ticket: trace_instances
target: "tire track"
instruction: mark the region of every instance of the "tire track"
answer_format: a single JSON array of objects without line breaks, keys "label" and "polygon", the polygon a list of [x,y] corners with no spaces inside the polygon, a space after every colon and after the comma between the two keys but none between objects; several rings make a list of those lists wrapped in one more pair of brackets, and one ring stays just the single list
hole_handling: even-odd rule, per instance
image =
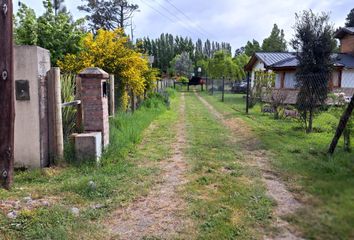
[{"label": "tire track", "polygon": [[162,171],[159,182],[146,197],[142,197],[127,207],[119,209],[115,212],[108,226],[113,236],[111,239],[134,240],[134,239],[155,238],[170,239],[181,235],[188,224],[187,218],[184,213],[187,207],[183,198],[179,196],[178,191],[180,187],[186,183],[185,176],[188,167],[185,161],[183,153],[186,140],[185,111],[185,98],[183,93],[181,99],[181,103],[179,109],[179,117],[178,122],[175,126],[177,133],[173,153],[171,158],[160,163],[160,168]]},{"label": "tire track", "polygon": [[264,240],[302,240],[300,236],[284,218],[287,215],[293,214],[301,207],[301,203],[297,201],[291,192],[289,191],[284,183],[271,168],[269,159],[266,151],[255,149],[255,145],[259,144],[259,140],[252,133],[249,127],[240,119],[227,119],[195,91],[196,96],[213,115],[225,126],[230,129],[234,136],[239,139],[239,144],[241,144],[246,161],[250,165],[258,168],[261,170],[262,180],[265,184],[267,191],[267,195],[271,197],[277,204],[273,214],[275,217],[274,226],[280,231],[276,234],[271,236],[264,236]]}]

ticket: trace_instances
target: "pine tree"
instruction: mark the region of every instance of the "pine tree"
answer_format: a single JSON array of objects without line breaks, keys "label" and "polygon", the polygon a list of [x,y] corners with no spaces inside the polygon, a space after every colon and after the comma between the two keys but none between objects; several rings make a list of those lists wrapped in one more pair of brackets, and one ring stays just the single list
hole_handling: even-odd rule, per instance
[{"label": "pine tree", "polygon": [[67,12],[67,9],[65,5],[64,4],[65,0],[53,0],[53,6],[55,13],[56,17],[59,13]]},{"label": "pine tree", "polygon": [[139,6],[135,4],[131,4],[128,0],[81,0],[87,3],[86,4],[78,7],[79,10],[87,13],[88,15],[86,17],[89,21],[89,25],[92,31],[96,31],[99,29],[113,30],[117,28],[121,28],[124,29],[130,25],[130,20],[134,12],[138,10]]},{"label": "pine tree", "polygon": [[264,40],[262,46],[262,50],[268,52],[279,52],[286,51],[287,46],[284,34],[284,31],[279,29],[277,25],[278,24],[274,24],[273,28],[269,37],[265,39]]},{"label": "pine tree", "polygon": [[347,16],[345,26],[348,27],[354,27],[354,7]]},{"label": "pine tree", "polygon": [[261,50],[261,48],[259,42],[253,39],[253,41],[252,42],[248,41],[245,47],[245,51],[244,49],[246,55],[251,56],[256,52],[262,51]]}]

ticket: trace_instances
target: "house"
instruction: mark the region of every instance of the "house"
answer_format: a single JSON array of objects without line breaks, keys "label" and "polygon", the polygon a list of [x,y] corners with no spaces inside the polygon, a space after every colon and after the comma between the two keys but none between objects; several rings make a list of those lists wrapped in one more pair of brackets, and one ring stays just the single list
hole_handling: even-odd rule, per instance
[{"label": "house", "polygon": [[[287,94],[287,98],[284,103],[295,104],[296,102],[298,90],[296,88],[296,73],[299,62],[295,53],[281,52],[283,53],[255,53],[249,62],[245,67],[246,71],[251,72],[251,87],[254,83],[255,75],[259,70],[270,71],[274,72],[276,76],[274,91],[277,92],[281,91]],[[331,56],[333,63],[333,70],[329,84],[329,89],[333,92],[339,92],[343,93],[347,99],[352,97],[354,93],[354,27],[342,28],[336,32],[335,37],[340,40],[340,53],[333,53]]]},{"label": "house", "polygon": [[251,73],[250,79],[251,81],[251,86],[253,86],[257,71],[269,71],[271,66],[279,62],[281,62],[291,58],[295,57],[295,53],[283,52],[256,52],[251,58],[247,65],[246,64],[245,69],[246,71]]}]

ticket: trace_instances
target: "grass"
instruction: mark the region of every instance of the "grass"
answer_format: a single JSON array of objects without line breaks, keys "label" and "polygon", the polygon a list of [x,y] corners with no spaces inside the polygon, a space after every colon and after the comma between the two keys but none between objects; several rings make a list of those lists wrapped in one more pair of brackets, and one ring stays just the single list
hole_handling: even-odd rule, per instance
[{"label": "grass", "polygon": [[[99,239],[107,235],[103,227],[98,224],[111,211],[119,206],[127,204],[137,197],[147,193],[156,180],[155,176],[160,173],[155,163],[171,154],[171,142],[175,133],[170,127],[176,122],[177,116],[175,109],[178,104],[178,98],[172,99],[171,110],[167,109],[161,98],[152,98],[133,114],[120,113],[111,120],[110,128],[111,132],[111,144],[104,154],[102,160],[102,166],[98,167],[93,164],[71,164],[67,166],[41,170],[16,172],[15,179],[15,185],[11,191],[0,190],[0,200],[15,200],[30,196],[34,199],[45,199],[52,200],[51,206],[28,210],[24,209],[19,212],[19,216],[14,220],[8,219],[2,212],[0,218],[0,239]],[[72,207],[80,208],[80,215],[76,218],[71,212]],[[91,205],[101,204],[105,207],[98,209],[92,209]],[[151,129],[146,130],[153,121],[158,131]],[[89,182],[94,181],[94,186]]]},{"label": "grass", "polygon": [[185,195],[189,204],[190,215],[197,227],[195,239],[261,239],[262,233],[261,229],[267,228],[270,222],[272,205],[272,201],[265,196],[265,188],[261,181],[259,172],[246,166],[243,155],[240,153],[240,149],[236,146],[227,129],[219,123],[196,97],[193,93],[186,94],[187,128],[187,132],[188,146],[186,155],[191,167],[191,171]]},{"label": "grass", "polygon": [[226,94],[225,103],[220,102],[220,95],[210,96],[205,94],[204,97],[221,112],[230,117],[242,118],[262,140],[263,148],[272,151],[272,164],[290,188],[304,203],[306,207],[293,216],[289,216],[288,220],[300,228],[307,239],[354,239],[354,230],[353,226],[354,218],[354,162],[352,153],[343,152],[343,143],[339,146],[335,155],[330,158],[325,154],[334,132],[333,128],[339,121],[327,112],[321,114],[314,120],[315,133],[307,134],[300,127],[300,123],[294,120],[287,119],[283,120],[275,120],[269,115],[260,113],[260,106],[251,109],[249,115],[244,114],[245,103],[242,95],[236,95]]}]

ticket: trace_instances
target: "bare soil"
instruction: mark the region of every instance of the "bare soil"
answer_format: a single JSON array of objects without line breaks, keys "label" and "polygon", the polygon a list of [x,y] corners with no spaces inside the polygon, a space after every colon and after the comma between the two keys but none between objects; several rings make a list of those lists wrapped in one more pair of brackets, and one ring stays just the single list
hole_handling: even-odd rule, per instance
[{"label": "bare soil", "polygon": [[137,200],[128,206],[117,210],[108,221],[108,228],[111,233],[111,239],[133,240],[136,239],[171,239],[183,236],[185,230],[190,223],[187,219],[185,212],[187,206],[183,198],[179,194],[179,190],[186,182],[185,174],[188,168],[183,155],[183,149],[186,144],[185,115],[185,102],[184,95],[182,95],[179,111],[179,122],[175,125],[177,133],[172,156],[169,160],[161,161],[159,168],[163,171],[161,175],[157,177],[157,184],[148,195]]},{"label": "bare soil", "polygon": [[287,188],[285,184],[277,175],[270,166],[270,158],[271,154],[266,151],[259,148],[260,143],[258,138],[252,132],[250,128],[242,119],[236,118],[227,119],[196,92],[197,97],[214,116],[230,129],[233,135],[237,139],[237,143],[242,146],[242,151],[246,161],[245,162],[250,165],[259,168],[261,172],[263,182],[264,182],[267,189],[267,195],[273,199],[277,205],[274,211],[273,216],[275,217],[274,226],[277,230],[276,233],[271,234],[271,236],[264,236],[264,240],[269,240],[273,239],[278,240],[297,240],[302,239],[299,234],[284,218],[284,217],[293,213],[301,207],[301,204]]}]

